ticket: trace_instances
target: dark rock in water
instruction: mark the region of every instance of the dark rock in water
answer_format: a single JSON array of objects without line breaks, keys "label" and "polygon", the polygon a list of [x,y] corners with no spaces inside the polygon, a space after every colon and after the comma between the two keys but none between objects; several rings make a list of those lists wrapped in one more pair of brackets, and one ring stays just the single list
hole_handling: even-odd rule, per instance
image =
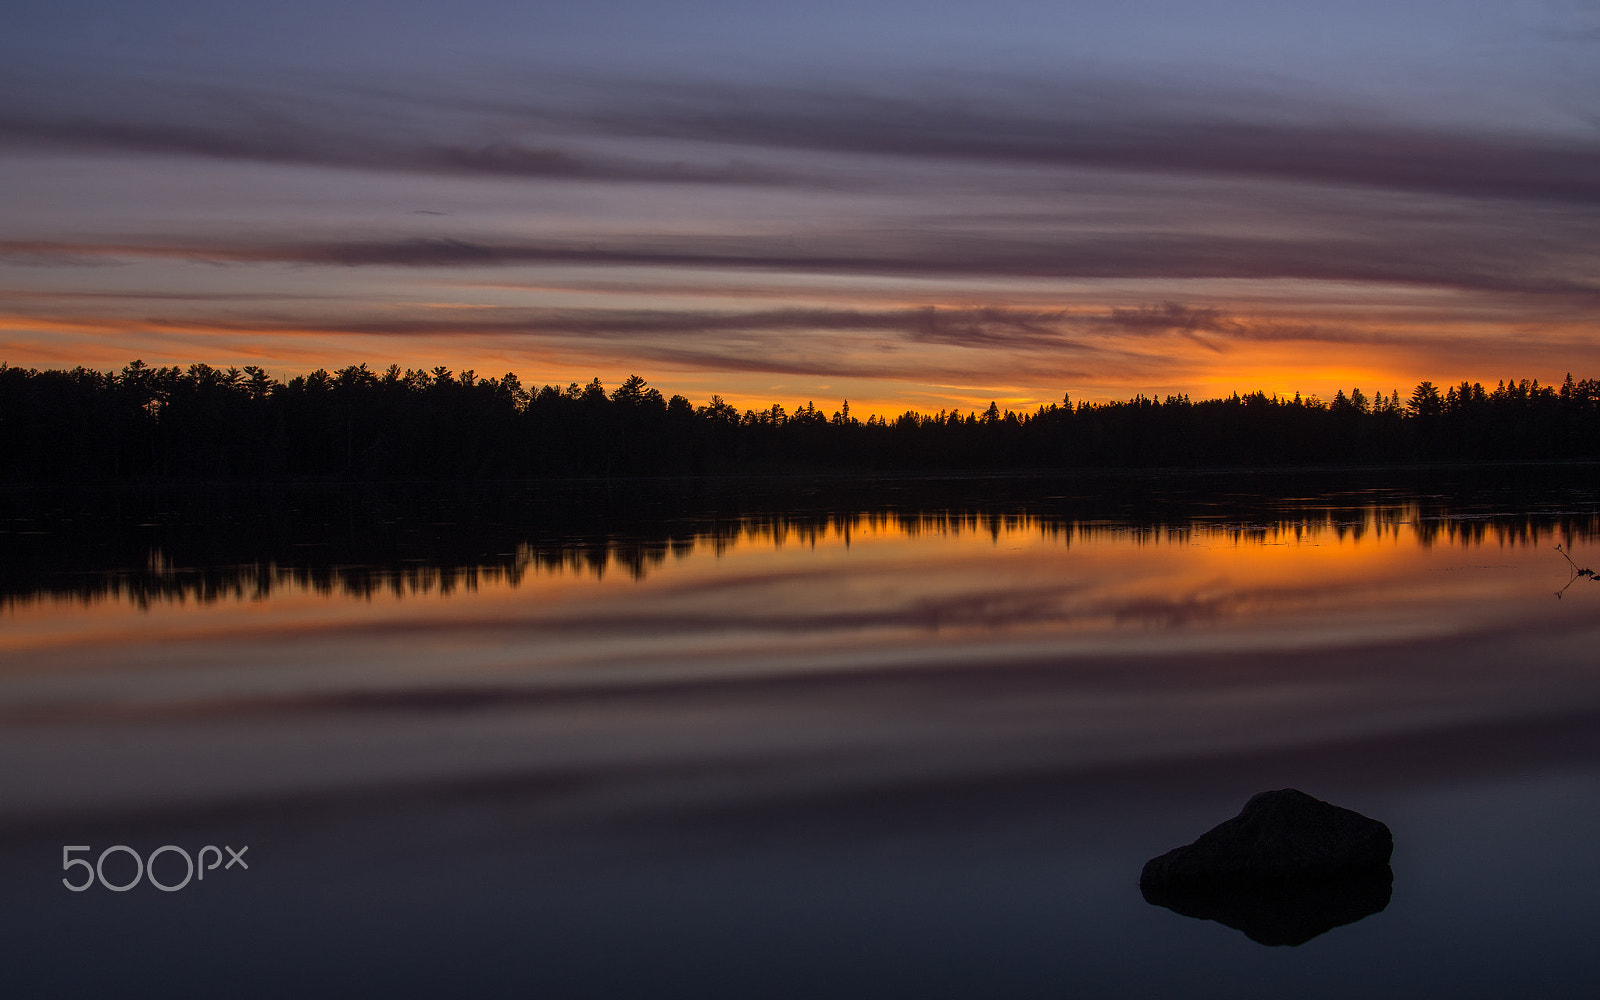
[{"label": "dark rock in water", "polygon": [[1255,884],[1335,878],[1383,868],[1388,865],[1394,845],[1387,825],[1292,789],[1263,792],[1251,798],[1240,814],[1205,833],[1193,843],[1148,861],[1140,877],[1140,887],[1160,893],[1208,890]]},{"label": "dark rock in water", "polygon": [[1141,884],[1147,903],[1164,906],[1184,916],[1213,920],[1241,931],[1258,943],[1275,946],[1298,946],[1337,926],[1352,923],[1385,909],[1391,898],[1393,871],[1386,865],[1337,876],[1269,882],[1254,882],[1197,889],[1175,889],[1168,886]]}]

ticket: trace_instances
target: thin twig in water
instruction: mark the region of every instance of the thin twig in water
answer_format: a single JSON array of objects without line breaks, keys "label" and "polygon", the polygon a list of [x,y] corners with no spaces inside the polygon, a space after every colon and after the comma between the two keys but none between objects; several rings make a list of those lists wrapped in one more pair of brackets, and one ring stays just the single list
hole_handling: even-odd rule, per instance
[{"label": "thin twig in water", "polygon": [[1561,590],[1556,592],[1558,600],[1569,587],[1580,578],[1586,577],[1599,580],[1594,570],[1585,567],[1581,568],[1571,559],[1570,554],[1558,543],[1554,548],[1559,553],[1567,560],[1573,571],[1573,576]]}]

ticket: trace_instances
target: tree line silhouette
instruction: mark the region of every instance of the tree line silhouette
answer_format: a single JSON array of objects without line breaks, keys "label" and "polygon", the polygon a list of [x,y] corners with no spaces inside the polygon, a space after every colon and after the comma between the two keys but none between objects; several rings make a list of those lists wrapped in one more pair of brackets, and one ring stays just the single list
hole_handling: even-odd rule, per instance
[{"label": "tree line silhouette", "polygon": [[[1574,497],[1567,467],[1520,467],[1168,473],[1129,472],[1092,475],[876,477],[684,477],[642,484],[612,480],[230,484],[116,483],[0,490],[0,611],[39,599],[119,600],[143,606],[172,601],[256,600],[287,589],[356,597],[451,592],[492,585],[518,586],[530,574],[645,577],[671,560],[745,546],[777,549],[872,531],[895,531],[908,536],[979,534],[998,540],[1005,531],[1027,531],[1064,548],[1107,538],[1134,544],[1184,544],[1205,536],[1234,545],[1269,544],[1288,538],[1359,540],[1413,534],[1423,545],[1540,547],[1552,541],[1563,554],[1600,532],[1600,511]],[[1561,574],[1557,555],[1550,554],[1553,580]],[[1574,581],[1594,574],[1574,565]]]},{"label": "tree line silhouette", "polygon": [[154,367],[137,360],[117,372],[0,367],[0,479],[10,482],[153,480],[229,481],[538,478],[805,472],[912,472],[1417,463],[1600,458],[1600,380],[1567,378],[1559,387],[1528,380],[1440,387],[1422,381],[1407,398],[1339,391],[1332,400],[1257,392],[1199,401],[1182,395],[1101,403],[1063,401],[1023,413],[999,409],[854,417],[847,402],[830,414],[808,402],[791,412],[779,405],[741,412],[718,396],[698,407],[679,394],[668,398],[635,374],[609,393],[598,378],[583,386],[525,388],[514,373],[491,379],[445,368],[372,371],[365,364],[278,381],[259,368]]}]

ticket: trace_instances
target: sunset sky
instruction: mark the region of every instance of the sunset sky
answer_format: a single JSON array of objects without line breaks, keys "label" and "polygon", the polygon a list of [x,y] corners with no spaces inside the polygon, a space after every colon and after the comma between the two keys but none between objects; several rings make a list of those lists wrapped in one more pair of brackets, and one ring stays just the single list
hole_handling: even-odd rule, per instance
[{"label": "sunset sky", "polygon": [[619,382],[632,372],[698,403],[717,392],[741,406],[851,403],[853,413],[1008,407],[1168,393],[1406,391],[1419,380],[1600,377],[1600,0],[1242,0],[1182,2],[634,0],[571,2],[103,2],[8,0],[0,14],[0,361],[19,366],[119,368],[137,356],[152,364],[261,365],[280,377],[357,363],[518,373],[526,383]]}]

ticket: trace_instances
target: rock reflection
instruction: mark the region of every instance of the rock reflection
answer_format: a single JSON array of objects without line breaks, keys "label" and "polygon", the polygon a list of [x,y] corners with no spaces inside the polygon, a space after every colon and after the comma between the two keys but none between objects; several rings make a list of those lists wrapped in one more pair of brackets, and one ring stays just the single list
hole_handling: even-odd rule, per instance
[{"label": "rock reflection", "polygon": [[1182,890],[1157,885],[1140,885],[1146,901],[1189,917],[1216,921],[1239,931],[1260,944],[1272,946],[1298,946],[1334,928],[1350,924],[1385,910],[1391,898],[1393,877],[1390,866],[1338,878],[1310,879],[1271,883]]},{"label": "rock reflection", "polygon": [[1393,876],[1388,864],[1393,848],[1392,833],[1384,823],[1289,788],[1253,795],[1239,815],[1214,827],[1194,842],[1148,861],[1139,880],[1146,901],[1190,917],[1217,920],[1266,945],[1299,945],[1337,926],[1350,923],[1385,909],[1390,897]]}]

